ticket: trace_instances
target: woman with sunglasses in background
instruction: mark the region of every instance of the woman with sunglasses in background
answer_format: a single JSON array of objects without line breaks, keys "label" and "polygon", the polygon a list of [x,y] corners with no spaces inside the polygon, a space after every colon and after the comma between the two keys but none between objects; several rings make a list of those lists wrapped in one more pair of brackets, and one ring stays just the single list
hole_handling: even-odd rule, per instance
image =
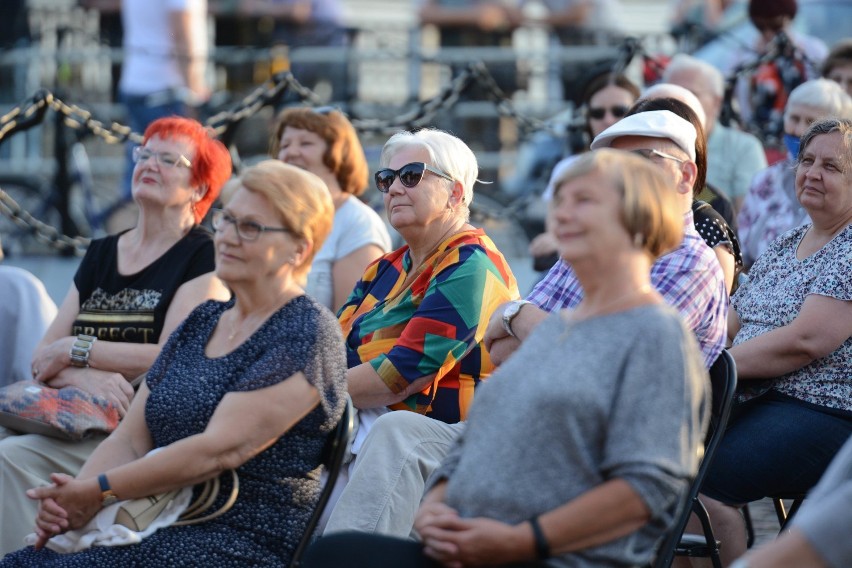
[{"label": "woman with sunglasses in background", "polygon": [[[583,95],[582,104],[585,109],[585,119],[582,148],[587,149],[592,140],[607,128],[625,116],[629,108],[640,96],[640,88],[622,74],[607,72],[596,76],[589,82]],[[558,259],[558,244],[551,232],[546,230],[531,241],[529,251],[534,258],[534,269],[547,271]],[[553,193],[552,181],[567,169],[577,156],[573,155],[562,160],[554,166],[548,185],[543,197],[544,201],[549,201]]]},{"label": "woman with sunglasses in background", "polygon": [[[384,167],[375,174],[376,187],[382,192],[389,221],[405,240],[405,245],[370,265],[338,315],[345,337],[349,369],[347,373],[348,389],[361,421],[351,453],[359,455],[351,471],[359,471],[363,482],[341,496],[348,512],[337,512],[340,526],[350,526],[352,516],[360,517],[379,504],[360,492],[363,487],[383,494],[391,488],[383,484],[385,474],[392,474],[390,450],[381,443],[371,445],[373,451],[360,455],[361,445],[378,416],[420,414],[426,421],[454,424],[465,419],[477,385],[491,373],[493,366],[481,342],[489,316],[498,305],[518,296],[517,283],[506,261],[488,236],[468,223],[469,207],[478,173],[477,160],[469,147],[456,137],[439,130],[426,129],[416,132],[400,132],[391,137],[383,148],[380,160]],[[404,441],[410,438],[391,421],[391,427]],[[415,511],[420,494],[413,494],[411,506]],[[417,440],[411,437],[409,447],[414,448]],[[376,470],[380,475],[363,474]]]},{"label": "woman with sunglasses in background", "polygon": [[377,213],[357,198],[365,191],[368,183],[368,165],[355,129],[342,113],[329,107],[316,108],[289,108],[281,112],[274,127],[270,154],[282,161],[309,171],[320,177],[328,187],[335,209],[332,233],[317,253],[307,278],[306,291],[331,310],[337,311],[348,297],[367,265],[383,254],[391,251],[391,241],[384,223]]},{"label": "woman with sunglasses in background", "polygon": [[[233,170],[229,153],[221,143],[211,138],[203,126],[194,120],[174,117],[156,120],[145,131],[143,144],[135,150],[131,192],[139,210],[136,226],[123,233],[91,242],[58,313],[35,351],[32,362],[32,378],[53,388],[72,386],[108,400],[124,414],[135,394],[130,382],[150,368],[170,334],[195,306],[209,298],[227,298],[228,292],[214,276],[214,249],[209,231],[198,226]],[[23,546],[25,536],[32,531],[38,503],[25,496],[24,490],[49,483],[50,473],[77,474],[86,459],[106,436],[98,435],[79,441],[66,441],[37,434],[14,435],[0,427],[0,500],[3,504],[0,516],[0,556]]]}]

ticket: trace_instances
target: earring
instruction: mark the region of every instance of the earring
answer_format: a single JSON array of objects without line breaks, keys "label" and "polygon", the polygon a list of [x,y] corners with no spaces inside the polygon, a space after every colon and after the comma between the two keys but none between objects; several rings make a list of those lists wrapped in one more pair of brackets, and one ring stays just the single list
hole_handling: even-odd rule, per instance
[{"label": "earring", "polygon": [[644,244],[644,237],[645,236],[640,233],[635,233],[633,237],[633,243],[636,248],[642,248]]},{"label": "earring", "polygon": [[295,265],[296,263],[296,258],[294,257],[290,257],[287,261],[288,264]]}]

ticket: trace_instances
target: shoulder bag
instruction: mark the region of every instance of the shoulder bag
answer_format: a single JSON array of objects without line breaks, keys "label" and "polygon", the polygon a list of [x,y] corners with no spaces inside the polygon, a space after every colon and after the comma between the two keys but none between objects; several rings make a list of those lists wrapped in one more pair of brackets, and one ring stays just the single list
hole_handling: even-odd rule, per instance
[{"label": "shoulder bag", "polygon": [[[144,532],[174,498],[179,494],[179,489],[143,498],[124,501],[119,504],[115,519],[115,524],[124,526],[136,532]],[[232,478],[232,488],[230,496],[224,505],[211,513],[204,515],[212,506],[219,494],[220,482],[218,477],[208,480],[202,484],[200,494],[171,526],[197,524],[217,518],[232,508],[238,496],[239,490],[239,479],[235,470],[230,470]]]}]

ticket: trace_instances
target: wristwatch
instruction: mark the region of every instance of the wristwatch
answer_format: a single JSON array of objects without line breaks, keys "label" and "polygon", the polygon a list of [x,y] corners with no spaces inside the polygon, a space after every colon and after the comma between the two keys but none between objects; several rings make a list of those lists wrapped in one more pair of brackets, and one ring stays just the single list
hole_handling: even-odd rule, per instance
[{"label": "wristwatch", "polygon": [[73,344],[70,350],[70,365],[77,367],[89,367],[89,356],[94,343],[97,339],[95,336],[79,334]]},{"label": "wristwatch", "polygon": [[97,479],[101,490],[101,506],[105,507],[118,501],[118,498],[115,493],[111,488],[107,478],[105,474],[100,474]]},{"label": "wristwatch", "polygon": [[513,331],[511,325],[512,320],[517,316],[523,306],[532,303],[525,300],[514,300],[507,305],[502,314],[502,323],[505,330],[511,337],[517,337]]}]

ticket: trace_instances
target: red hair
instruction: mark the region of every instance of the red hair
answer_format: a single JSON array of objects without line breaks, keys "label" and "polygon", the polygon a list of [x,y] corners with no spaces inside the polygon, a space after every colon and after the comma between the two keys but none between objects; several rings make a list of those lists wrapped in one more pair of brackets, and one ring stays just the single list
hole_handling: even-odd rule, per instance
[{"label": "red hair", "polygon": [[155,120],[144,131],[144,143],[154,136],[166,139],[178,137],[188,139],[195,149],[195,155],[192,161],[191,172],[191,184],[198,186],[205,186],[207,190],[200,200],[195,204],[194,213],[196,223],[200,223],[218,197],[222,187],[232,174],[232,163],[229,151],[220,141],[213,138],[213,132],[194,119],[174,116]]}]

